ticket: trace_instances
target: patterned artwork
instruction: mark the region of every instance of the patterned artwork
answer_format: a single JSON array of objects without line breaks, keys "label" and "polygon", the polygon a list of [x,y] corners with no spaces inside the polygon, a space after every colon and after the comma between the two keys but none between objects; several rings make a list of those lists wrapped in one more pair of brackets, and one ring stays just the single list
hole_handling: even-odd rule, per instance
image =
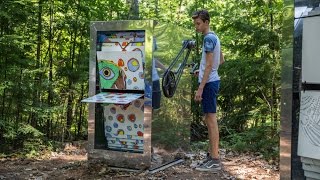
[{"label": "patterned artwork", "polygon": [[112,148],[117,149],[126,150],[143,151],[143,143],[144,137],[143,139],[144,129],[143,125],[144,119],[144,99],[138,99],[126,105],[119,105],[111,104],[104,107],[105,123],[105,136],[108,143],[108,148]]},{"label": "patterned artwork", "polygon": [[[110,38],[108,43],[102,43],[102,51],[136,51],[141,53],[142,61],[143,63],[145,60],[145,54],[144,38],[143,39],[139,39],[139,41],[134,41],[134,39],[126,38],[128,39]],[[141,41],[143,42],[138,42]]]},{"label": "patterned artwork", "polygon": [[301,156],[313,158],[318,159],[320,159],[320,92],[312,91],[301,92],[300,117],[299,128],[298,150],[298,154]]},{"label": "patterned artwork", "polygon": [[99,103],[116,104],[128,104],[133,101],[143,96],[143,94],[122,93],[103,92],[93,96],[82,100],[82,102],[93,103]]},{"label": "patterned artwork", "polygon": [[145,90],[144,77],[144,72],[143,65],[145,56],[144,54],[145,50],[144,45],[145,39],[145,35],[144,31],[136,31],[134,32],[102,32],[98,34],[97,45],[97,59],[98,73],[101,89],[114,89],[123,90],[124,93],[102,93],[84,100],[84,102],[88,102],[103,103],[104,117],[104,131],[106,142],[108,149],[128,151],[142,153],[144,149],[144,129],[143,125],[144,121],[144,99],[140,98],[145,94],[133,94],[125,93],[128,90]]},{"label": "patterned artwork", "polygon": [[100,82],[101,89],[116,89],[139,90],[144,90],[145,85],[144,84],[144,77],[142,61],[141,52],[135,51],[130,52],[124,51],[98,51],[97,54],[99,72]]}]

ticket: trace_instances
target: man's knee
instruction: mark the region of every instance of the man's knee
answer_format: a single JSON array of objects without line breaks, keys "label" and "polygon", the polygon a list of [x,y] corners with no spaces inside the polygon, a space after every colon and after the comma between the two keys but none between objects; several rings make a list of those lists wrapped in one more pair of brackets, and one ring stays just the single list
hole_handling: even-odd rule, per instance
[{"label": "man's knee", "polygon": [[206,123],[208,127],[213,127],[217,125],[217,122],[216,113],[207,113],[206,116]]}]

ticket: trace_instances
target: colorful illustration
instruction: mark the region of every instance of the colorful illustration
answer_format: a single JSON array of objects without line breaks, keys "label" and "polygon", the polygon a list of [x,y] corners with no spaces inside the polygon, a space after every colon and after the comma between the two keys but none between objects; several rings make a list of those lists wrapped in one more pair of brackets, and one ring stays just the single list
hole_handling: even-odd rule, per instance
[{"label": "colorful illustration", "polygon": [[114,62],[106,60],[107,61],[102,61],[98,62],[99,71],[101,88],[104,89],[110,89],[108,88],[117,89],[124,89],[126,88],[125,75],[122,69],[117,65]]},{"label": "colorful illustration", "polygon": [[101,51],[138,51],[140,52],[143,59],[142,60],[144,61],[145,54],[144,56],[145,49],[144,42],[130,42],[127,44],[128,43],[119,42],[121,43],[115,42],[111,42],[113,43],[108,42],[110,43],[102,43]]},{"label": "colorful illustration", "polygon": [[[123,104],[123,105],[119,107],[123,109],[120,110],[126,110],[126,106],[127,108],[131,102],[143,96],[144,94],[123,93],[122,93],[103,92],[96,95],[85,99],[80,102],[94,103],[98,103],[115,104]],[[109,118],[107,119],[111,119],[113,115],[118,115],[119,113],[118,109],[116,107],[112,107],[110,110],[110,114],[107,116],[105,116]]]},{"label": "colorful illustration", "polygon": [[[126,90],[144,90],[145,89],[143,65],[145,60],[145,31],[130,31],[128,32],[99,32],[97,40],[97,63],[100,88],[105,90],[112,89],[122,90],[122,92],[126,92]],[[120,150],[137,152],[141,153],[144,149],[144,98],[140,98],[145,94],[121,93],[116,93],[104,92],[83,100],[81,102],[103,103],[104,117],[104,132],[108,149]]]},{"label": "colorful illustration", "polygon": [[141,51],[130,51],[132,52],[124,51],[107,51],[109,52],[102,51],[98,51],[97,54],[100,82],[101,89],[115,89],[138,90],[144,90],[145,86],[144,84],[144,80],[142,62]]},{"label": "colorful illustration", "polygon": [[144,113],[143,109],[144,99],[137,99],[132,102],[126,105],[125,104],[126,108],[124,108],[124,105],[120,105],[110,104],[104,107],[104,114],[106,118],[104,123],[105,125],[105,136],[108,143],[108,148],[111,148],[127,150],[143,151],[143,136],[144,128],[143,124],[144,120]]}]

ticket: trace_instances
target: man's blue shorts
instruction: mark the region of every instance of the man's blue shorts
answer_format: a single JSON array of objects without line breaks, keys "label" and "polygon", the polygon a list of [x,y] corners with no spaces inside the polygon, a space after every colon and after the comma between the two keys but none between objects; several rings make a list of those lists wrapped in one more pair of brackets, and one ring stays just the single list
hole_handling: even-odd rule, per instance
[{"label": "man's blue shorts", "polygon": [[203,113],[216,113],[217,109],[217,98],[219,90],[220,82],[221,81],[215,81],[211,82],[208,82],[204,87],[202,97],[202,102],[201,100],[202,105]]}]

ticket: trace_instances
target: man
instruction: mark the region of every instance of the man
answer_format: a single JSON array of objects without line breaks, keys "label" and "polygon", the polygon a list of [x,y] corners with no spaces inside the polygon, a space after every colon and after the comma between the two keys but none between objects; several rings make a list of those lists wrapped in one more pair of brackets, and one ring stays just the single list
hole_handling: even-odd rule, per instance
[{"label": "man", "polygon": [[202,48],[202,56],[198,73],[198,77],[199,85],[198,89],[195,95],[195,101],[201,102],[206,124],[208,129],[209,141],[209,154],[207,158],[196,170],[203,171],[216,171],[221,169],[221,165],[219,155],[219,132],[217,120],[216,116],[217,104],[217,97],[219,89],[220,82],[220,78],[218,72],[219,64],[223,64],[224,60],[220,47],[220,43],[219,39],[216,34],[210,31],[209,22],[210,24],[210,17],[208,11],[204,10],[200,10],[195,12],[192,16],[193,21],[197,32],[201,32],[204,36]]}]

